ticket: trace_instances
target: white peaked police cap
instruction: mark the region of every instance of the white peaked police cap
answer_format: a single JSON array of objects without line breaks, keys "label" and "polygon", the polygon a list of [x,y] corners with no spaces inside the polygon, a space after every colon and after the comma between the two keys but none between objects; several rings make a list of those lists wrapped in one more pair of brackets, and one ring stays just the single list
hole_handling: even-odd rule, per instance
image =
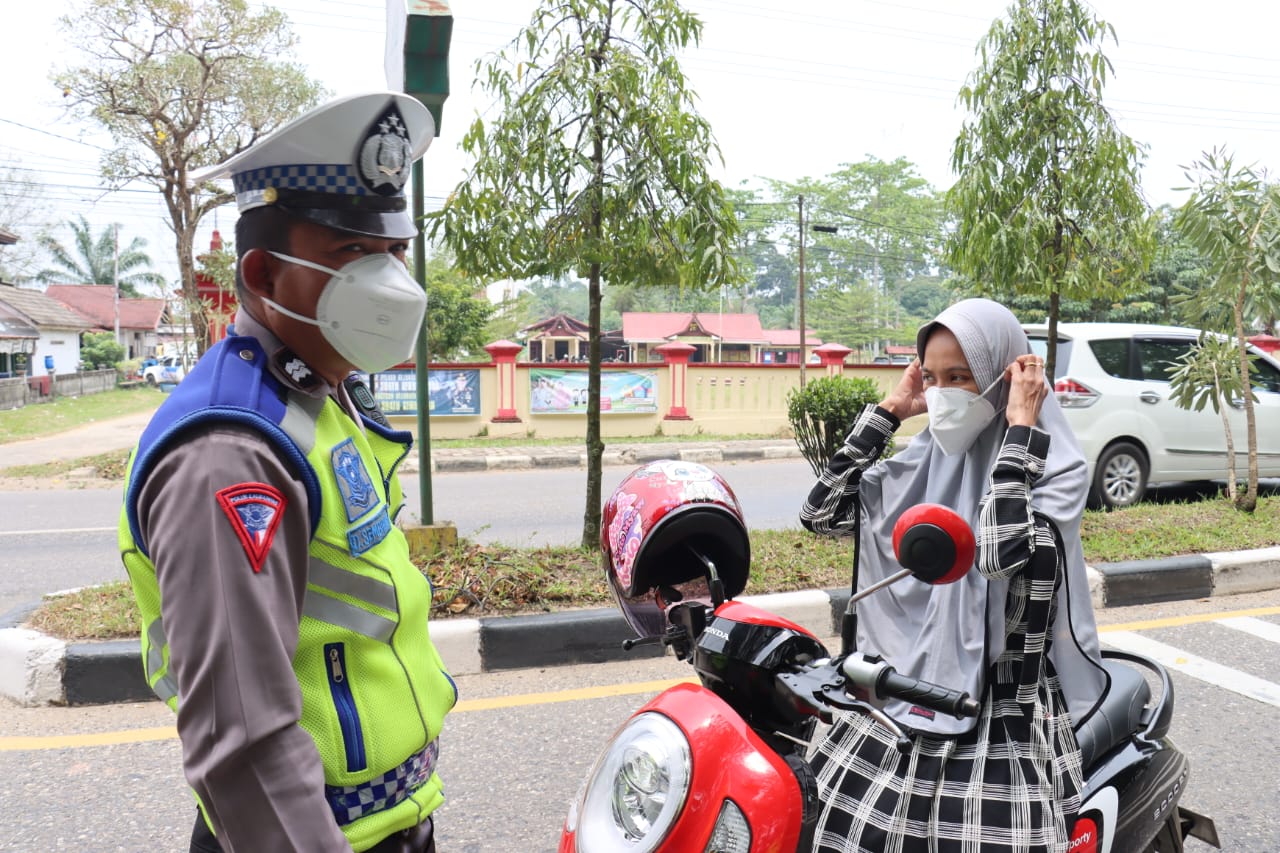
[{"label": "white peaked police cap", "polygon": [[398,92],[375,92],[337,98],[293,119],[247,149],[216,166],[194,171],[188,179],[192,185],[229,176],[233,184],[238,208],[241,212],[272,205],[298,218],[356,234],[407,240],[418,233],[407,207],[404,191],[413,163],[425,153],[435,135],[434,120],[425,106],[415,98]]}]

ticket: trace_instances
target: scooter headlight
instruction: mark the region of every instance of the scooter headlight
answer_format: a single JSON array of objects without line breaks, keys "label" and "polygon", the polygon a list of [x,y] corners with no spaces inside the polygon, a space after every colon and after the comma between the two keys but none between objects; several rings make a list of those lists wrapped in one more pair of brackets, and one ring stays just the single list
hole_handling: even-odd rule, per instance
[{"label": "scooter headlight", "polygon": [[581,806],[578,810],[577,851],[632,851],[636,853],[652,853],[666,837],[683,808],[690,786],[691,758],[689,744],[682,731],[665,716],[650,712],[634,716],[612,740],[594,768],[586,784]]}]

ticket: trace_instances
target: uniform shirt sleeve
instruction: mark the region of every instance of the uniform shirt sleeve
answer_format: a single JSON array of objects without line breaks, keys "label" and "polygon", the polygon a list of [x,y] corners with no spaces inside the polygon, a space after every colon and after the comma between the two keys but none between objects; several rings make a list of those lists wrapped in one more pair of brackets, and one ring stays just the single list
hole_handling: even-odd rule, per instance
[{"label": "uniform shirt sleeve", "polygon": [[[219,841],[226,852],[270,850],[351,851],[324,798],[324,771],[312,738],[300,727],[301,693],[293,668],[308,569],[310,524],[304,483],[278,458],[273,444],[248,429],[217,425],[192,433],[160,458],[141,490],[137,506],[141,530],[156,568],[161,595],[163,623],[179,694],[178,726],[186,778],[207,809]],[[251,482],[275,489],[284,502],[274,531],[259,570],[255,572],[248,548],[217,496],[220,491]]]},{"label": "uniform shirt sleeve", "polygon": [[901,422],[894,416],[876,405],[868,405],[860,414],[841,448],[834,454],[811,491],[800,513],[801,525],[816,534],[841,537],[854,535],[857,524],[857,496],[862,475],[881,455]]},{"label": "uniform shirt sleeve", "polygon": [[[1045,521],[1038,522],[1032,513],[1032,489],[1044,472],[1050,443],[1049,433],[1034,427],[1014,426],[1007,430],[1003,444],[990,476],[990,488],[980,504],[977,537],[977,566],[984,576],[995,579],[1011,577],[1026,566],[1038,547],[1055,547],[1052,532]],[[1037,524],[1044,526],[1044,531],[1037,532]]]}]

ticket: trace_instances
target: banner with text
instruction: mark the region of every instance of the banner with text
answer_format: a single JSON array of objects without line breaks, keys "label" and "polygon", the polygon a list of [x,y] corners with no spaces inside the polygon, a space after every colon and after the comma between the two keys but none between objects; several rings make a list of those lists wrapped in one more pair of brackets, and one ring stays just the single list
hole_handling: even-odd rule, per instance
[{"label": "banner with text", "polygon": [[[479,369],[438,370],[430,369],[428,373],[429,412],[431,416],[452,416],[475,415],[479,413]],[[375,397],[385,415],[417,416],[416,374],[414,370],[391,370],[379,373],[374,378]]]},{"label": "banner with text", "polygon": [[[588,393],[587,386],[588,376],[586,370],[568,370],[549,368],[531,368],[529,372],[530,382],[530,414],[574,414],[587,412]],[[609,370],[601,372],[600,410],[602,414],[651,414],[657,412],[656,390],[657,386],[657,370],[637,370],[621,371]]]}]

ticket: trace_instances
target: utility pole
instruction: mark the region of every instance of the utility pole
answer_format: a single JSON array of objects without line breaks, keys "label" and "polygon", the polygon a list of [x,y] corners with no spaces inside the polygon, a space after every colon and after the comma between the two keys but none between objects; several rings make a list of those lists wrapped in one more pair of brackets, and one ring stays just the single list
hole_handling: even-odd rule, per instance
[{"label": "utility pole", "polygon": [[[118,279],[119,267],[118,223],[113,224],[114,246],[113,271],[113,297],[114,319],[114,337],[117,344],[121,344],[120,335],[119,302],[119,283]],[[125,358],[129,358],[129,353],[125,352]]]},{"label": "utility pole", "polygon": [[799,379],[800,387],[804,389],[806,377],[806,365],[807,361],[805,349],[806,339],[805,296],[805,248],[804,195],[800,194],[798,198],[799,243],[798,313],[800,368]]},{"label": "utility pole", "polygon": [[[449,94],[448,56],[451,42],[453,18],[448,0],[412,1],[407,6],[405,0],[388,0],[385,66],[389,88],[413,96],[428,108],[434,121],[436,137],[440,134],[442,107]],[[415,365],[419,459],[419,490],[421,519],[426,528],[435,528],[430,461],[430,425],[428,324],[424,319],[415,352]],[[412,173],[412,206],[414,221],[420,229],[414,240],[413,266],[415,278],[425,290],[425,238],[421,230],[422,218],[425,212],[424,189],[425,182],[423,160],[414,162]],[[456,541],[456,529],[452,538]]]}]

